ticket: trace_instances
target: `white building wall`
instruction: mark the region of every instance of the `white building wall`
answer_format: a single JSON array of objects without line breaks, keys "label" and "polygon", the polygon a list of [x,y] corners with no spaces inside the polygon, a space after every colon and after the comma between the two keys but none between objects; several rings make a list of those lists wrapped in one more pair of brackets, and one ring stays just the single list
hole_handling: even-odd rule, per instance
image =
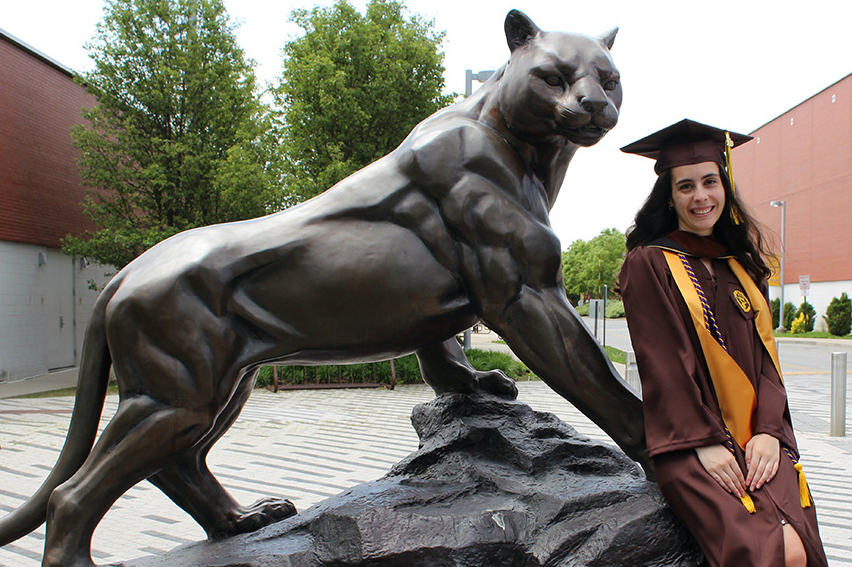
[{"label": "white building wall", "polygon": [[45,287],[44,266],[39,266],[39,254],[46,259],[46,248],[41,246],[0,242],[0,381],[12,381],[28,376],[46,372],[47,366],[45,311]]},{"label": "white building wall", "polygon": [[[817,314],[814,329],[818,331],[827,331],[827,325],[823,317],[829,304],[833,298],[840,297],[842,293],[846,292],[848,296],[852,297],[852,280],[824,282],[810,282],[809,293],[807,300],[814,308]],[[799,284],[786,284],[784,303],[792,303],[798,307],[805,299],[801,294]],[[780,296],[780,286],[772,286],[770,290],[770,299],[774,300]]]},{"label": "white building wall", "polygon": [[[40,261],[45,262],[48,256],[48,247],[0,241],[0,382],[14,381],[46,373],[48,369],[47,323],[46,316],[47,271]],[[75,348],[74,365],[79,364],[83,333],[90,318],[97,292],[88,289],[88,280],[96,281],[100,290],[108,280],[103,274],[109,270],[97,265],[88,266],[75,261],[74,291],[74,320]]]}]

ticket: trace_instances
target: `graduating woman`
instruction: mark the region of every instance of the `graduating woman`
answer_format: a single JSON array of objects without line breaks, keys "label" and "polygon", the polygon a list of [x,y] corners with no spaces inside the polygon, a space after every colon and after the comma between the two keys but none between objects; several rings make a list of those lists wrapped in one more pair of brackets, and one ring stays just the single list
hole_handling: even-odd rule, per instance
[{"label": "graduating woman", "polygon": [[654,159],[658,179],[627,234],[627,254],[619,280],[642,385],[647,441],[658,483],[668,503],[694,534],[712,567],[827,567],[827,561],[820,539],[815,510],[799,459],[777,353],[767,297],[769,270],[763,258],[763,242],[757,225],[736,197],[730,167],[730,148],[752,139],[685,119],[621,149]]}]

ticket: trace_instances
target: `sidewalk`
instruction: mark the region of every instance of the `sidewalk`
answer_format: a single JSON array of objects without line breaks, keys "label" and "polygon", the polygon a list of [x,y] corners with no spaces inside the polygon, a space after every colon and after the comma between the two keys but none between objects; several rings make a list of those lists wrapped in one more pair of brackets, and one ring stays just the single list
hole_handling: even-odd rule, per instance
[{"label": "sidewalk", "polygon": [[0,399],[6,398],[10,398],[38,393],[55,391],[76,386],[78,374],[78,368],[69,368],[13,382],[6,382],[0,383]]},{"label": "sidewalk", "polygon": [[[265,495],[286,496],[303,510],[351,486],[381,477],[391,466],[416,449],[419,442],[409,421],[413,406],[434,397],[426,385],[408,385],[393,390],[371,389],[272,392],[255,390],[238,421],[211,451],[209,462],[212,470],[239,502],[248,504]],[[852,567],[852,437],[828,437],[828,389],[825,376],[793,375],[788,380],[790,404],[806,474],[818,506],[821,531],[831,567]],[[37,489],[56,459],[65,439],[74,397],[51,397],[38,399],[0,399],[0,514],[16,508]],[[130,490],[111,509],[94,535],[93,558],[100,564],[163,553],[178,545],[206,537],[192,519],[149,483],[141,483]],[[540,381],[519,382],[520,399],[539,411],[552,412],[586,436],[607,441],[602,431]],[[36,567],[40,564],[44,540],[44,528],[0,549],[0,565],[7,567]],[[8,398],[9,392],[69,386],[75,383],[74,371],[36,377],[22,383],[0,384],[0,398]],[[116,410],[118,398],[108,395],[101,422],[103,426]],[[474,346],[485,347],[499,338],[492,334],[473,334]]]}]

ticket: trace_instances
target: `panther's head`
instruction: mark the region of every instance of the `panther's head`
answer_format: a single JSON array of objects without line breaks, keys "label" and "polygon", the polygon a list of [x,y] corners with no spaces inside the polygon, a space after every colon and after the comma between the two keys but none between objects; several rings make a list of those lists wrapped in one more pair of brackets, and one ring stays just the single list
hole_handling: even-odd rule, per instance
[{"label": "panther's head", "polygon": [[499,106],[503,123],[513,135],[533,143],[547,141],[555,136],[564,138],[579,146],[590,146],[600,141],[605,134],[616,125],[622,98],[620,77],[610,55],[617,28],[598,38],[583,35],[557,32],[543,32],[524,13],[514,10],[507,15],[505,26],[507,40],[512,53],[499,78]]}]

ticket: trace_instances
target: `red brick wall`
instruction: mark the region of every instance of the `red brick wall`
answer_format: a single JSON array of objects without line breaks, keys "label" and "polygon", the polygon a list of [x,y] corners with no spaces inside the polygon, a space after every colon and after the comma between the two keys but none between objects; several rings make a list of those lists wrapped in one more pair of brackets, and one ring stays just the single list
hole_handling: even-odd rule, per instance
[{"label": "red brick wall", "polygon": [[46,62],[0,35],[0,149],[0,240],[58,247],[61,238],[70,233],[76,234],[93,227],[79,206],[85,194],[77,169],[78,152],[72,145],[71,128],[82,121],[80,111],[83,106],[94,106],[94,99],[65,72]]},{"label": "red brick wall", "polygon": [[756,217],[780,237],[781,209],[770,207],[769,201],[786,200],[786,254],[785,283],[797,283],[800,275],[809,275],[812,282],[852,280],[852,74],[841,80],[752,133],[756,139],[734,150],[734,170],[743,198],[751,207]]}]

